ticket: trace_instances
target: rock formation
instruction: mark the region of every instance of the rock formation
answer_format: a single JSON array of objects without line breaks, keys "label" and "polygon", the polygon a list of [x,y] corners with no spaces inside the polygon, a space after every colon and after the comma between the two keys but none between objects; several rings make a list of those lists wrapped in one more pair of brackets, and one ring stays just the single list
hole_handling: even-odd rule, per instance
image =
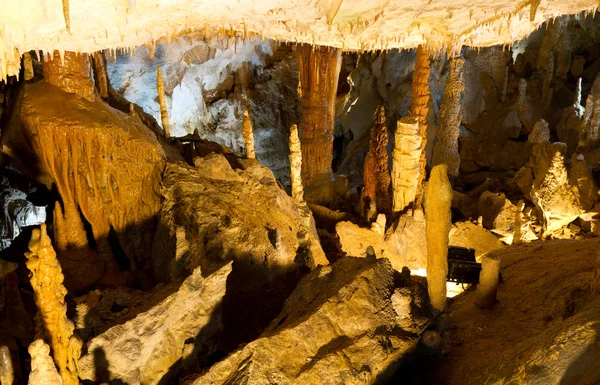
[{"label": "rock formation", "polygon": [[423,134],[420,130],[417,118],[411,117],[406,117],[398,121],[395,137],[394,148],[392,154],[392,170],[393,212],[400,212],[415,201],[419,187],[419,180],[422,180],[420,172],[425,172],[425,168],[422,163],[425,161],[424,156]]},{"label": "rock formation", "polygon": [[388,140],[388,134],[386,124],[385,111],[382,105],[378,107],[374,117],[374,124],[371,130],[371,138],[369,150],[365,158],[364,169],[364,187],[361,193],[361,212],[364,217],[373,220],[376,215],[372,212],[372,207],[375,206],[375,212],[379,213],[390,214],[392,209],[391,180],[388,165],[388,154],[387,150]]},{"label": "rock formation", "polygon": [[482,223],[483,227],[501,236],[502,241],[508,244],[512,243],[515,231],[515,219],[517,215],[517,207],[506,197],[504,193],[498,193],[484,192],[480,197],[477,204],[479,214],[482,218]]},{"label": "rock formation", "polygon": [[298,92],[301,101],[300,106],[300,120],[299,127],[302,146],[302,157],[304,161],[302,172],[302,178],[306,186],[310,186],[315,178],[324,175],[330,176],[333,153],[333,139],[335,106],[338,78],[341,66],[341,50],[325,47],[314,47],[307,44],[297,45],[299,80]]},{"label": "rock formation", "polygon": [[482,269],[480,275],[476,293],[476,305],[481,308],[492,308],[496,303],[496,293],[499,282],[500,274],[500,259],[497,255],[491,254],[487,254],[482,259]]},{"label": "rock formation", "polygon": [[68,93],[73,93],[91,102],[95,100],[94,91],[94,85],[90,75],[90,63],[88,54],[80,54],[73,52],[65,52],[60,55],[58,51],[54,51],[46,56],[43,61],[44,80],[50,84],[60,88]]},{"label": "rock formation", "polygon": [[0,346],[0,383],[3,385],[12,385],[14,378],[14,371],[13,367],[12,360],[9,348],[6,346]]},{"label": "rock formation", "polygon": [[170,130],[169,117],[167,109],[162,71],[161,67],[157,67],[157,90],[160,109],[161,120],[165,138],[170,138]]},{"label": "rock formation", "polygon": [[427,161],[427,155],[426,151],[427,141],[427,120],[428,108],[430,97],[429,87],[430,69],[430,63],[429,52],[425,46],[419,45],[416,51],[415,68],[413,75],[411,93],[411,106],[410,110],[411,114],[417,118],[418,127],[421,138],[420,148],[421,152],[419,160],[419,168],[415,201],[415,206],[419,207],[423,194],[423,181],[425,177]]},{"label": "rock formation", "polygon": [[[9,156],[16,166],[27,175],[32,176],[49,188],[56,188],[63,202],[56,204],[54,229],[56,244],[65,275],[67,286],[77,291],[89,288],[102,276],[104,269],[115,272],[118,268],[108,241],[109,233],[114,230],[129,260],[128,269],[135,270],[144,265],[148,258],[155,224],[153,218],[160,208],[159,187],[160,174],[164,166],[164,153],[155,136],[148,128],[129,116],[111,108],[99,99],[88,100],[44,83],[24,85],[14,118],[2,138],[2,151]],[[48,77],[66,90],[93,97],[94,90],[88,75],[87,80],[74,75],[64,75],[61,69]],[[90,224],[99,255],[89,248],[82,218]],[[35,154],[35,161],[31,162],[31,157],[25,154]],[[74,62],[65,58],[65,65]],[[57,58],[50,63],[61,62]],[[55,102],[47,103],[48,97]],[[62,255],[68,251],[69,257]]]},{"label": "rock formation", "polygon": [[449,238],[449,233],[451,225],[451,211],[452,189],[448,177],[447,168],[445,164],[440,164],[433,168],[427,185],[424,200],[426,225],[427,247],[427,274],[428,290],[432,308],[437,312],[441,312],[445,309],[446,303],[446,280],[448,272],[448,265],[447,258]]},{"label": "rock formation", "polygon": [[416,346],[417,338],[428,324],[429,314],[422,297],[422,289],[414,282],[409,282],[403,287],[395,287],[393,270],[386,259],[343,258],[330,266],[319,267],[302,279],[298,286],[287,300],[282,311],[260,337],[231,354],[194,380],[191,384],[228,384],[235,380],[248,384],[262,384],[267,383],[290,384],[294,383],[311,384],[335,383],[356,384],[373,383],[377,380],[384,380],[397,363]]},{"label": "rock formation", "polygon": [[37,339],[29,346],[28,351],[31,358],[31,371],[28,382],[29,385],[63,385],[63,380],[57,371],[53,361],[50,355],[50,347],[41,339]]},{"label": "rock formation", "polygon": [[254,135],[251,121],[249,115],[248,110],[245,110],[244,113],[242,130],[244,139],[246,154],[246,158],[256,158],[256,154],[254,144]]},{"label": "rock formation", "polygon": [[[153,306],[149,309],[147,305],[132,309],[127,313],[125,322],[115,321],[116,325],[87,342],[87,354],[81,357],[79,364],[80,378],[94,382],[119,380],[130,385],[149,385],[172,381],[183,366],[195,368],[194,363],[203,362],[216,351],[217,341],[223,327],[221,319],[222,304],[226,289],[227,279],[233,266],[230,262],[203,279],[200,266],[182,283],[161,288],[148,295],[146,302]],[[110,374],[110,378],[105,378],[98,365],[99,356],[104,357],[106,364],[105,370]]]},{"label": "rock formation", "polygon": [[299,202],[304,202],[304,192],[302,176],[302,152],[300,140],[298,136],[298,129],[296,125],[292,125],[290,129],[289,146],[290,174],[291,187],[292,197]]},{"label": "rock formation", "polygon": [[234,260],[233,270],[229,278],[224,312],[225,336],[236,343],[250,338],[277,314],[281,304],[299,278],[300,268],[327,263],[314,228],[307,235],[311,246],[303,248],[298,236],[300,229],[300,203],[286,194],[278,185],[271,171],[254,160],[213,153],[205,157],[195,157],[196,168],[179,163],[168,164],[162,183],[163,202],[153,248],[152,273],[157,280],[165,282],[186,278],[197,266],[201,266],[203,272],[210,272],[225,261]]},{"label": "rock formation", "polygon": [[[77,336],[73,335],[74,325],[67,317],[65,299],[67,291],[63,285],[63,276],[61,268],[46,231],[46,227],[43,223],[40,228],[33,231],[29,246],[30,252],[26,253],[28,268],[31,272],[30,282],[35,294],[35,302],[38,309],[37,324],[38,329],[50,342],[52,349],[54,360],[58,366],[63,385],[78,385],[77,362],[81,353],[81,342]],[[44,356],[43,349],[38,354]]]},{"label": "rock formation", "polygon": [[458,140],[462,116],[460,99],[464,88],[463,79],[463,68],[464,60],[460,57],[455,57],[450,59],[450,67],[448,76],[444,90],[444,96],[440,110],[440,115],[437,132],[437,136],[438,142],[435,144],[433,161],[434,165],[446,164],[449,177],[454,178],[459,175],[460,158],[458,150]]}]

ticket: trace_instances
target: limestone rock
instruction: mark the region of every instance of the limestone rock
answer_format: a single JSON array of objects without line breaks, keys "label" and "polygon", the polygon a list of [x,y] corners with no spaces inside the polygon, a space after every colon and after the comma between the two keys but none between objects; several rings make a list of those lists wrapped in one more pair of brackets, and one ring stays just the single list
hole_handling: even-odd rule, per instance
[{"label": "limestone rock", "polygon": [[452,246],[458,246],[471,248],[475,249],[475,255],[478,260],[487,253],[505,247],[501,241],[489,231],[482,227],[476,225],[470,222],[458,222],[453,225],[450,231],[449,240],[449,244]]},{"label": "limestone rock", "polygon": [[233,353],[194,380],[191,384],[228,384],[241,383],[252,385],[275,383],[282,385],[291,384],[369,384],[387,379],[383,370],[391,371],[401,358],[414,348],[429,319],[429,312],[424,310],[423,289],[413,282],[402,288],[395,288],[393,269],[386,259],[342,258],[330,266],[319,267],[302,279],[298,286],[286,302],[283,310],[259,338]]},{"label": "limestone rock", "polygon": [[154,239],[152,262],[154,278],[164,282],[186,278],[198,265],[207,274],[225,261],[234,260],[233,271],[229,278],[224,314],[225,334],[235,344],[251,339],[274,317],[299,278],[300,270],[326,261],[313,225],[307,235],[311,245],[306,247],[298,238],[302,219],[300,213],[301,204],[288,195],[278,184],[271,171],[253,159],[245,159],[230,155],[214,154],[195,159],[201,170],[181,163],[169,163],[162,179],[162,193],[164,200],[159,217],[158,229]]},{"label": "limestone rock", "polygon": [[539,147],[534,153],[536,162],[534,172],[535,179],[531,191],[531,198],[543,218],[543,235],[546,236],[560,229],[572,221],[584,212],[581,203],[578,189],[570,183],[565,163],[566,144],[555,143]]},{"label": "limestone rock", "polygon": [[578,191],[579,199],[582,209],[586,211],[590,210],[594,205],[597,195],[598,189],[597,189],[591,172],[587,164],[583,155],[579,154],[574,154],[569,165],[568,176],[570,185],[575,186]]},{"label": "limestone rock", "polygon": [[420,174],[420,162],[422,151],[422,137],[417,118],[413,117],[405,117],[398,121],[394,139],[394,148],[392,152],[392,206],[393,212],[399,212],[405,209],[409,204],[413,203],[416,197],[418,189],[418,181],[421,179]]},{"label": "limestone rock", "polygon": [[477,201],[462,193],[454,190],[453,189],[452,208],[458,210],[464,217],[469,218],[478,218]]},{"label": "limestone rock", "polygon": [[517,207],[502,193],[498,193],[484,192],[480,197],[477,204],[479,215],[483,217],[483,227],[503,237],[503,241],[508,244],[512,243],[515,229],[515,220],[517,213]]},{"label": "limestone rock", "polygon": [[336,233],[339,239],[340,248],[342,253],[348,256],[357,257],[367,257],[367,249],[369,246],[373,247],[377,258],[388,258],[391,262],[394,269],[399,270],[406,265],[397,255],[393,247],[385,242],[384,235],[370,228],[363,228],[351,222],[339,222],[336,226]]},{"label": "limestone rock", "polygon": [[227,279],[232,269],[232,264],[228,263],[203,279],[199,266],[172,294],[165,297],[165,291],[174,290],[170,287],[156,290],[148,304],[139,309],[131,309],[125,322],[119,323],[87,343],[87,354],[79,360],[80,375],[81,379],[102,382],[121,381],[130,385],[143,385],[158,384],[162,381],[172,381],[180,368],[182,359],[184,367],[190,361],[204,359],[215,351],[217,338],[222,329],[221,314],[222,301],[226,291]]},{"label": "limestone rock", "polygon": [[397,258],[391,259],[393,267],[398,270],[402,270],[402,267],[406,266],[413,271],[425,269],[427,265],[427,248],[423,246],[426,244],[426,234],[425,217],[422,209],[418,209],[413,212],[404,214],[389,228],[385,238],[387,243],[397,253]]},{"label": "limestone rock", "polygon": [[31,358],[31,371],[28,382],[29,385],[62,385],[63,382],[58,372],[50,355],[50,348],[42,339],[38,339],[29,346],[28,351]]},{"label": "limestone rock", "polygon": [[[107,239],[112,228],[128,258],[131,271],[140,268],[147,262],[155,226],[154,218],[160,207],[159,185],[160,175],[165,163],[165,155],[154,134],[146,127],[131,117],[110,107],[99,99],[89,101],[45,83],[24,85],[20,101],[8,130],[3,132],[2,151],[8,154],[19,170],[50,188],[54,185],[61,197],[61,210],[55,210],[55,239],[60,261],[70,259],[76,265],[65,269],[65,276],[87,276],[91,260],[101,275],[105,264],[108,271],[118,269]],[[89,222],[100,255],[87,255],[87,238],[80,215]],[[61,251],[81,251],[80,255],[63,257]],[[91,277],[77,290],[82,290],[94,284],[95,280]]]}]

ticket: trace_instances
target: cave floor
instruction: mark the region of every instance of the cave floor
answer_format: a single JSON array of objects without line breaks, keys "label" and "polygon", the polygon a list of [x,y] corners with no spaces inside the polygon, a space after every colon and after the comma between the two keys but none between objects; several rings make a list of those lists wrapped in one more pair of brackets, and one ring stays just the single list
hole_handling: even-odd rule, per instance
[{"label": "cave floor", "polygon": [[[475,290],[470,290],[450,300],[447,311],[457,327],[450,332],[450,351],[435,370],[431,370],[420,383],[452,385],[456,384],[483,383],[474,379],[494,365],[499,364],[500,356],[516,349],[521,344],[574,315],[590,300],[590,286],[594,273],[594,264],[600,244],[598,239],[581,240],[562,240],[540,241],[507,247],[496,252],[501,258],[502,281],[499,286],[497,296],[498,302],[494,308],[485,310],[475,306]],[[494,378],[487,378],[484,383],[494,383]]]}]

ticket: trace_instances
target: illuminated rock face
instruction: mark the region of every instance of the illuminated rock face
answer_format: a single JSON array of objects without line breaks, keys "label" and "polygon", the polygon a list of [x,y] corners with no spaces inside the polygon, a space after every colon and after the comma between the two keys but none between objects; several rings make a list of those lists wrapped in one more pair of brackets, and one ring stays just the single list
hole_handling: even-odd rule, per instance
[{"label": "illuminated rock face", "polygon": [[[131,385],[151,385],[172,380],[182,367],[177,363],[183,359],[183,366],[193,366],[196,361],[205,359],[216,350],[216,341],[223,326],[221,321],[222,301],[226,291],[227,278],[231,271],[231,262],[203,279],[200,266],[181,284],[158,288],[150,294],[146,303],[153,305],[148,311],[146,305],[131,309],[124,322],[119,322],[87,343],[87,354],[79,360],[80,375],[82,379],[100,382],[117,379]],[[105,367],[99,367],[99,357],[104,357]]]},{"label": "illuminated rock face", "polygon": [[[129,260],[129,268],[134,270],[144,265],[150,254],[155,217],[160,207],[159,187],[161,171],[164,167],[165,155],[154,134],[135,119],[111,108],[99,99],[87,100],[43,82],[24,86],[15,115],[3,136],[2,149],[20,170],[47,186],[56,188],[63,202],[56,202],[54,214],[55,243],[60,255],[62,251],[77,250],[79,255],[68,258],[71,265],[64,267],[68,285],[77,290],[82,290],[90,286],[101,276],[105,266],[108,271],[117,269],[108,240],[109,233],[114,229]],[[82,222],[82,216],[89,223],[99,252],[99,257],[88,251],[88,241]]]},{"label": "illuminated rock face", "polygon": [[413,48],[426,42],[435,49],[445,47],[458,48],[462,45],[483,46],[514,42],[524,37],[540,26],[548,17],[594,9],[598,5],[596,0],[567,0],[558,2],[543,0],[527,3],[505,0],[494,3],[493,7],[485,0],[466,1],[456,0],[442,4],[425,3],[414,6],[399,2],[365,2],[357,0],[338,0],[313,2],[304,0],[292,3],[282,0],[245,1],[233,4],[219,0],[200,1],[196,0],[179,1],[153,0],[143,2],[114,0],[93,0],[71,1],[67,19],[61,1],[35,0],[24,2],[13,0],[4,2],[0,22],[5,31],[0,41],[0,79],[18,72],[21,53],[34,49],[93,52],[101,49],[138,46],[193,30],[202,35],[214,36],[225,31],[243,37],[251,35],[262,36],[282,41],[307,43],[338,47],[349,50],[371,50],[400,47]]},{"label": "illuminated rock face", "polygon": [[395,285],[393,270],[388,260],[345,257],[330,266],[321,266],[303,278],[287,300],[282,311],[259,338],[239,349],[198,377],[192,385],[242,383],[251,385],[274,383],[283,384],[371,384],[384,379],[402,359],[405,355],[415,347],[418,337],[428,324],[430,315],[423,299],[425,289],[409,279],[399,287]]}]

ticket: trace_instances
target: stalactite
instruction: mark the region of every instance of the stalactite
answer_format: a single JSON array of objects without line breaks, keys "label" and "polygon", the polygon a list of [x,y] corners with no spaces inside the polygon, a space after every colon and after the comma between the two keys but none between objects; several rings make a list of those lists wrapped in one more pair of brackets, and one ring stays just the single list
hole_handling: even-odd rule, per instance
[{"label": "stalactite", "polygon": [[365,159],[364,168],[364,186],[361,196],[361,208],[363,217],[369,217],[370,207],[374,203],[378,213],[390,214],[392,209],[391,186],[391,179],[388,167],[388,154],[387,150],[388,138],[385,113],[383,106],[378,106],[377,110],[374,117],[374,125],[371,130],[371,138],[369,151]]},{"label": "stalactite", "polygon": [[430,98],[429,86],[430,68],[430,62],[429,53],[425,46],[419,45],[416,51],[416,58],[415,69],[413,73],[412,88],[411,95],[412,99],[410,113],[418,119],[418,126],[421,137],[421,146],[416,196],[415,197],[415,207],[421,206],[420,205],[423,194],[423,182],[426,173],[427,157],[426,146],[427,148],[427,125],[428,105]]},{"label": "stalactite", "polygon": [[249,115],[248,110],[244,111],[242,131],[244,140],[246,153],[246,157],[252,159],[256,158],[254,143],[254,137],[252,124]]},{"label": "stalactite", "polygon": [[394,148],[392,154],[392,172],[393,212],[399,212],[403,210],[415,201],[416,194],[418,186],[418,181],[422,179],[420,175],[421,170],[420,163],[422,152],[422,138],[417,117],[405,117],[398,121],[395,135]]},{"label": "stalactite", "polygon": [[290,175],[291,185],[292,197],[300,202],[304,202],[304,192],[302,176],[302,160],[303,158],[300,141],[298,133],[298,129],[296,125],[292,125],[290,129],[289,146]]},{"label": "stalactite", "polygon": [[78,378],[76,364],[81,352],[82,342],[73,334],[74,324],[67,318],[65,298],[67,291],[62,283],[64,279],[61,268],[50,240],[46,232],[46,225],[42,224],[40,229],[34,229],[29,244],[30,251],[25,254],[27,258],[26,264],[31,273],[30,282],[33,289],[35,302],[38,309],[38,326],[50,343],[55,361],[58,367],[64,385],[78,385]]},{"label": "stalactite", "polygon": [[32,60],[31,56],[29,52],[25,52],[23,55],[24,78],[25,81],[31,80],[34,76],[34,73]]},{"label": "stalactite", "polygon": [[109,82],[107,74],[107,65],[105,56],[103,52],[99,51],[92,54],[92,65],[94,74],[95,84],[97,90],[100,96],[103,100],[107,100],[109,97]]},{"label": "stalactite", "polygon": [[161,67],[157,67],[157,89],[160,109],[161,117],[165,138],[170,138],[170,126],[168,114],[166,104],[164,85]]},{"label": "stalactite", "polygon": [[87,54],[71,52],[64,52],[64,60],[62,60],[58,51],[54,51],[52,57],[43,61],[44,80],[48,83],[58,87],[69,93],[74,93],[90,101],[94,101],[95,97],[94,92],[94,85],[90,75],[90,62]]},{"label": "stalactite", "polygon": [[67,31],[70,33],[71,32],[70,17],[69,0],[62,0],[63,12],[63,14]]},{"label": "stalactite", "polygon": [[459,175],[460,158],[458,150],[458,140],[462,115],[460,98],[464,88],[463,77],[463,68],[464,60],[460,57],[455,57],[450,60],[450,66],[449,73],[444,90],[444,94],[440,109],[440,116],[438,125],[437,136],[438,141],[435,146],[434,153],[434,165],[446,164],[449,177],[454,178]]},{"label": "stalactite", "polygon": [[427,252],[427,274],[428,290],[432,308],[437,312],[442,312],[446,305],[446,282],[448,271],[447,252],[448,254],[449,233],[451,226],[451,203],[453,194],[445,164],[441,164],[433,167],[426,189],[424,199],[426,226]]},{"label": "stalactite", "polygon": [[63,381],[55,366],[54,362],[50,356],[50,348],[42,339],[38,339],[29,345],[28,352],[31,358],[31,372],[29,376],[28,385],[64,385]]},{"label": "stalactite", "polygon": [[304,184],[309,187],[312,182],[322,175],[330,175],[333,152],[333,139],[335,112],[335,101],[339,74],[341,67],[341,49],[325,47],[316,47],[306,44],[297,46],[299,78],[300,116],[300,122],[299,126],[302,145],[302,153],[304,161],[302,174]]},{"label": "stalactite", "polygon": [[0,385],[12,385],[14,378],[14,372],[11,355],[10,351],[8,347],[3,345],[4,346],[0,346]]}]

